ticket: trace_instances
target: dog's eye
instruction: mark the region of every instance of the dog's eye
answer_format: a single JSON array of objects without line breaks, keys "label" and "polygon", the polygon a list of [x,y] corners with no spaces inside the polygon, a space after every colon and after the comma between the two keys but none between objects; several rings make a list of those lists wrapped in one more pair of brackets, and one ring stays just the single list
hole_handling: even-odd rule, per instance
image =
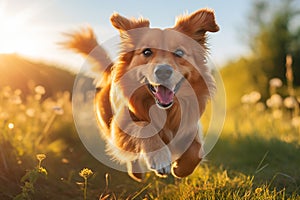
[{"label": "dog's eye", "polygon": [[174,55],[178,57],[182,57],[186,54],[185,53],[183,50],[179,49],[178,49],[174,51]]},{"label": "dog's eye", "polygon": [[150,48],[147,48],[142,51],[144,52],[142,52],[145,57],[147,57],[151,56],[153,52],[152,51]]}]

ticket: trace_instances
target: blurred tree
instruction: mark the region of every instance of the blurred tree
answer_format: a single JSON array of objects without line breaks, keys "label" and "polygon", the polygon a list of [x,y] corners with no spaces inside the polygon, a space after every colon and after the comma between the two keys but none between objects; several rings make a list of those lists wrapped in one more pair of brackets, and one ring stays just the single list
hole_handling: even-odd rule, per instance
[{"label": "blurred tree", "polygon": [[269,4],[269,1],[265,0],[256,0],[253,5],[253,7],[248,18],[248,24],[249,24],[247,32],[249,39],[249,45],[253,54],[253,58],[249,60],[249,65],[256,63],[267,79],[278,77],[283,80],[285,80],[285,59],[287,54],[291,54],[294,61],[293,63],[294,79],[295,84],[300,85],[300,25],[299,21],[300,10],[299,3],[294,0],[287,0],[276,2],[278,4]]},{"label": "blurred tree", "polygon": [[[287,54],[291,54],[293,59],[294,85],[300,86],[300,4],[299,0],[275,0],[271,2],[267,0],[253,0],[252,10],[250,11],[244,27],[245,33],[240,35],[245,39],[246,43],[251,51],[251,54],[240,58],[237,60],[229,62],[223,67],[221,71],[225,86],[230,89],[227,90],[227,95],[228,107],[234,107],[239,104],[241,96],[254,90],[261,91],[263,101],[269,98],[269,81],[271,78],[278,77],[286,84],[286,73],[285,60]],[[282,88],[282,93],[287,91]],[[233,76],[238,72],[239,76]]]}]

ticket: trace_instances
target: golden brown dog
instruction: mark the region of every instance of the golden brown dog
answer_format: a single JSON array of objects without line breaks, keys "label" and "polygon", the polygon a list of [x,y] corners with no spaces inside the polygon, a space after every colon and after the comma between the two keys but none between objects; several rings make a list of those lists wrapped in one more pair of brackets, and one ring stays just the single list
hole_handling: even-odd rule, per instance
[{"label": "golden brown dog", "polygon": [[95,60],[99,64],[102,71],[102,80],[98,85],[99,89],[95,98],[95,110],[99,126],[107,143],[107,149],[114,159],[127,164],[129,174],[136,180],[141,180],[144,171],[140,164],[140,160],[144,160],[148,168],[156,172],[160,177],[171,173],[177,177],[185,177],[192,173],[203,157],[202,144],[202,134],[199,120],[205,108],[207,101],[215,91],[215,83],[206,65],[207,50],[206,45],[206,32],[218,32],[219,28],[216,23],[213,11],[208,9],[201,9],[191,14],[178,17],[174,27],[166,29],[150,28],[148,20],[144,19],[125,18],[116,13],[111,16],[111,24],[120,31],[121,40],[119,57],[117,61],[113,63],[104,50],[98,43],[91,29],[70,34],[70,40],[65,43],[66,46],[86,55]]}]

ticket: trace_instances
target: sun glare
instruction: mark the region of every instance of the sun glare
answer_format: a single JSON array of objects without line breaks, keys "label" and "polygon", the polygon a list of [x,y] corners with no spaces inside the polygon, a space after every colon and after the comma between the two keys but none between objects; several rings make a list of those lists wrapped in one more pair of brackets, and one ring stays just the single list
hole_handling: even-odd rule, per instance
[{"label": "sun glare", "polygon": [[33,25],[30,20],[35,13],[33,9],[25,9],[21,12],[12,13],[14,12],[7,11],[5,1],[2,1],[0,5],[0,29],[1,27],[0,34],[0,53],[17,53],[29,55],[35,54],[36,48],[37,43],[35,42],[38,36],[34,32]]},{"label": "sun glare", "polygon": [[15,53],[18,48],[18,40],[20,40],[18,35],[18,29],[19,29],[16,24],[18,24],[13,20],[9,20],[8,17],[7,17],[2,14],[0,17],[0,25],[1,29],[0,36],[0,53]]}]

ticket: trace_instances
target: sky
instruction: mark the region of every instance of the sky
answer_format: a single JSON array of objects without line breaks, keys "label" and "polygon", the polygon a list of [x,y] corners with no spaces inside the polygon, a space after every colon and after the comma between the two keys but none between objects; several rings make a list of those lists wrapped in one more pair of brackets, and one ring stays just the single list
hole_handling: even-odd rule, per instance
[{"label": "sky", "polygon": [[228,0],[224,1],[216,0],[200,0],[196,1],[154,0],[151,1],[115,0],[104,1],[96,0],[0,0],[0,53],[15,53],[29,57],[37,60],[41,59],[48,62],[52,62],[60,65],[69,66],[78,70],[84,61],[82,57],[59,47],[57,43],[64,40],[63,33],[75,31],[82,27],[89,25],[93,28],[100,43],[107,41],[113,37],[117,37],[118,33],[112,26],[109,19],[113,12],[117,12],[127,17],[138,17],[142,16],[149,19],[152,27],[164,28],[173,26],[175,21],[176,16],[186,13],[191,13],[201,8],[210,8],[215,11],[216,21],[220,28],[220,31],[216,33],[210,33],[208,42],[211,54],[211,59],[218,67],[232,59],[238,58],[239,56],[247,54],[247,41],[242,40],[244,32],[239,27],[244,27],[253,0]]}]

